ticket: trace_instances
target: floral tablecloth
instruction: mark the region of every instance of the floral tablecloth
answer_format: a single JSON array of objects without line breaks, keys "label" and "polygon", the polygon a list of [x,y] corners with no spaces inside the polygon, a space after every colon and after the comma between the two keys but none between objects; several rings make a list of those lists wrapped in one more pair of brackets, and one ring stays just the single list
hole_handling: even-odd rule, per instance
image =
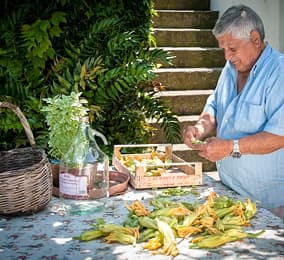
[{"label": "floral tablecloth", "polygon": [[[90,229],[90,224],[95,223],[97,218],[102,218],[108,223],[114,223],[121,224],[128,214],[125,203],[129,204],[137,199],[142,201],[147,204],[149,200],[158,194],[162,190],[146,190],[138,191],[134,190],[129,187],[128,191],[122,195],[112,197],[108,199],[105,207],[93,207],[84,214],[71,213],[63,216],[59,210],[60,200],[54,197],[45,209],[40,212],[30,216],[12,217],[0,216],[0,259],[36,259],[65,260],[70,259],[74,259],[78,260],[83,259],[88,260],[97,259],[109,260],[116,259],[120,260],[125,259],[151,259],[155,260],[164,259],[170,259],[170,257],[159,255],[152,256],[148,251],[143,250],[142,244],[133,245],[106,244],[99,240],[87,242],[80,242],[71,238],[77,236],[83,231]],[[265,209],[258,208],[257,214],[251,221],[251,226],[247,230],[253,232],[257,232],[265,228],[265,233],[254,239],[245,239],[241,241],[226,244],[226,245],[213,250],[189,249],[189,244],[188,240],[184,240],[177,244],[180,254],[174,259],[284,259],[284,225],[283,221]],[[223,185],[205,174],[204,177],[204,185],[197,187],[198,195],[188,195],[174,198],[177,200],[192,202],[196,200],[202,202],[211,191],[215,191],[218,195],[226,195],[236,199],[243,199]]]}]

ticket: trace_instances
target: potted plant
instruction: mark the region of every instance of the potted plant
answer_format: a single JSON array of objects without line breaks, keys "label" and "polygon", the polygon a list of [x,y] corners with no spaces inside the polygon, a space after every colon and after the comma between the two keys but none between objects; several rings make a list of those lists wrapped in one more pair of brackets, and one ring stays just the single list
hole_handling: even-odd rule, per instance
[{"label": "potted plant", "polygon": [[[53,178],[53,194],[58,197],[59,193],[59,163],[61,158],[66,154],[73,142],[77,132],[80,120],[89,115],[89,110],[87,106],[88,101],[80,97],[82,93],[77,93],[73,92],[69,95],[59,95],[49,98],[43,99],[47,104],[41,109],[45,114],[46,122],[48,126],[49,134],[48,148],[48,153],[51,163]],[[110,179],[114,182],[109,189],[109,194],[111,195],[122,192],[127,188],[127,184],[129,180],[129,175],[115,171],[111,171]]]},{"label": "potted plant", "polygon": [[88,115],[89,110],[86,106],[87,102],[85,99],[80,98],[82,93],[77,93],[73,92],[69,95],[57,95],[51,98],[44,99],[46,105],[41,109],[45,114],[46,122],[48,126],[49,134],[48,148],[48,153],[51,163],[52,170],[53,174],[53,184],[55,189],[54,193],[57,193],[59,185],[59,162],[63,155],[66,154],[72,143],[77,130],[80,119],[81,118]]}]

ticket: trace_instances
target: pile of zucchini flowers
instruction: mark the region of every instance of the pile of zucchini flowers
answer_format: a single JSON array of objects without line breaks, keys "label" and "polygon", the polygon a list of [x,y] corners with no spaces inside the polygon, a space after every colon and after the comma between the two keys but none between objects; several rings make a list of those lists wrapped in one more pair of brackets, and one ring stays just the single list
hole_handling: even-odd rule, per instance
[{"label": "pile of zucchini flowers", "polygon": [[234,200],[226,196],[218,196],[215,192],[211,192],[203,204],[192,204],[185,202],[178,202],[157,198],[153,199],[150,203],[152,210],[149,210],[141,201],[136,201],[126,207],[129,213],[127,218],[122,225],[105,223],[103,219],[97,219],[96,224],[92,224],[92,229],[82,232],[79,236],[72,238],[82,241],[88,241],[98,239],[102,239],[107,243],[116,243],[136,245],[138,243],[143,243],[143,249],[151,251],[152,254],[161,254],[175,257],[179,254],[178,243],[185,239],[189,239],[189,248],[205,248],[209,249],[218,247],[230,242],[241,240],[247,238],[255,238],[264,232],[263,230],[257,233],[247,233],[244,228],[250,225],[250,221],[256,212],[256,204],[247,199],[243,201]]}]

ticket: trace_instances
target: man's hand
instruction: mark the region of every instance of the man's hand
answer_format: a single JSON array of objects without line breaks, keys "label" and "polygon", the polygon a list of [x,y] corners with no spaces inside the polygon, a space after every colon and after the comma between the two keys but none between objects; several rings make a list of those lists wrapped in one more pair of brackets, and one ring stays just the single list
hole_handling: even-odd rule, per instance
[{"label": "man's hand", "polygon": [[220,160],[227,156],[229,156],[233,148],[232,140],[230,140],[220,139],[215,137],[211,137],[206,139],[204,143],[198,144],[192,144],[192,141],[190,147],[195,150],[199,151],[198,154],[202,157],[212,162],[217,162],[215,161]]},{"label": "man's hand", "polygon": [[209,113],[205,112],[203,112],[200,116],[197,122],[194,126],[188,126],[188,127],[184,129],[183,134],[184,143],[191,148],[193,148],[194,142],[196,142],[196,140],[202,140],[209,134],[214,130],[216,129],[216,121],[214,117]]},{"label": "man's hand", "polygon": [[195,147],[194,146],[194,141],[200,139],[202,134],[199,128],[195,126],[188,126],[188,127],[184,129],[183,134],[183,139],[185,144],[191,148]]}]

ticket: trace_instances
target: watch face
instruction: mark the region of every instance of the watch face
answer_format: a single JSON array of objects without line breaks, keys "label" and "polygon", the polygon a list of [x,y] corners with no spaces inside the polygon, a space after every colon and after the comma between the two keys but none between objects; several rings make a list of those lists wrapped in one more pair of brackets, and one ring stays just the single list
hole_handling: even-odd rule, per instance
[{"label": "watch face", "polygon": [[241,157],[241,153],[237,152],[234,152],[230,155],[234,158],[240,158]]}]

